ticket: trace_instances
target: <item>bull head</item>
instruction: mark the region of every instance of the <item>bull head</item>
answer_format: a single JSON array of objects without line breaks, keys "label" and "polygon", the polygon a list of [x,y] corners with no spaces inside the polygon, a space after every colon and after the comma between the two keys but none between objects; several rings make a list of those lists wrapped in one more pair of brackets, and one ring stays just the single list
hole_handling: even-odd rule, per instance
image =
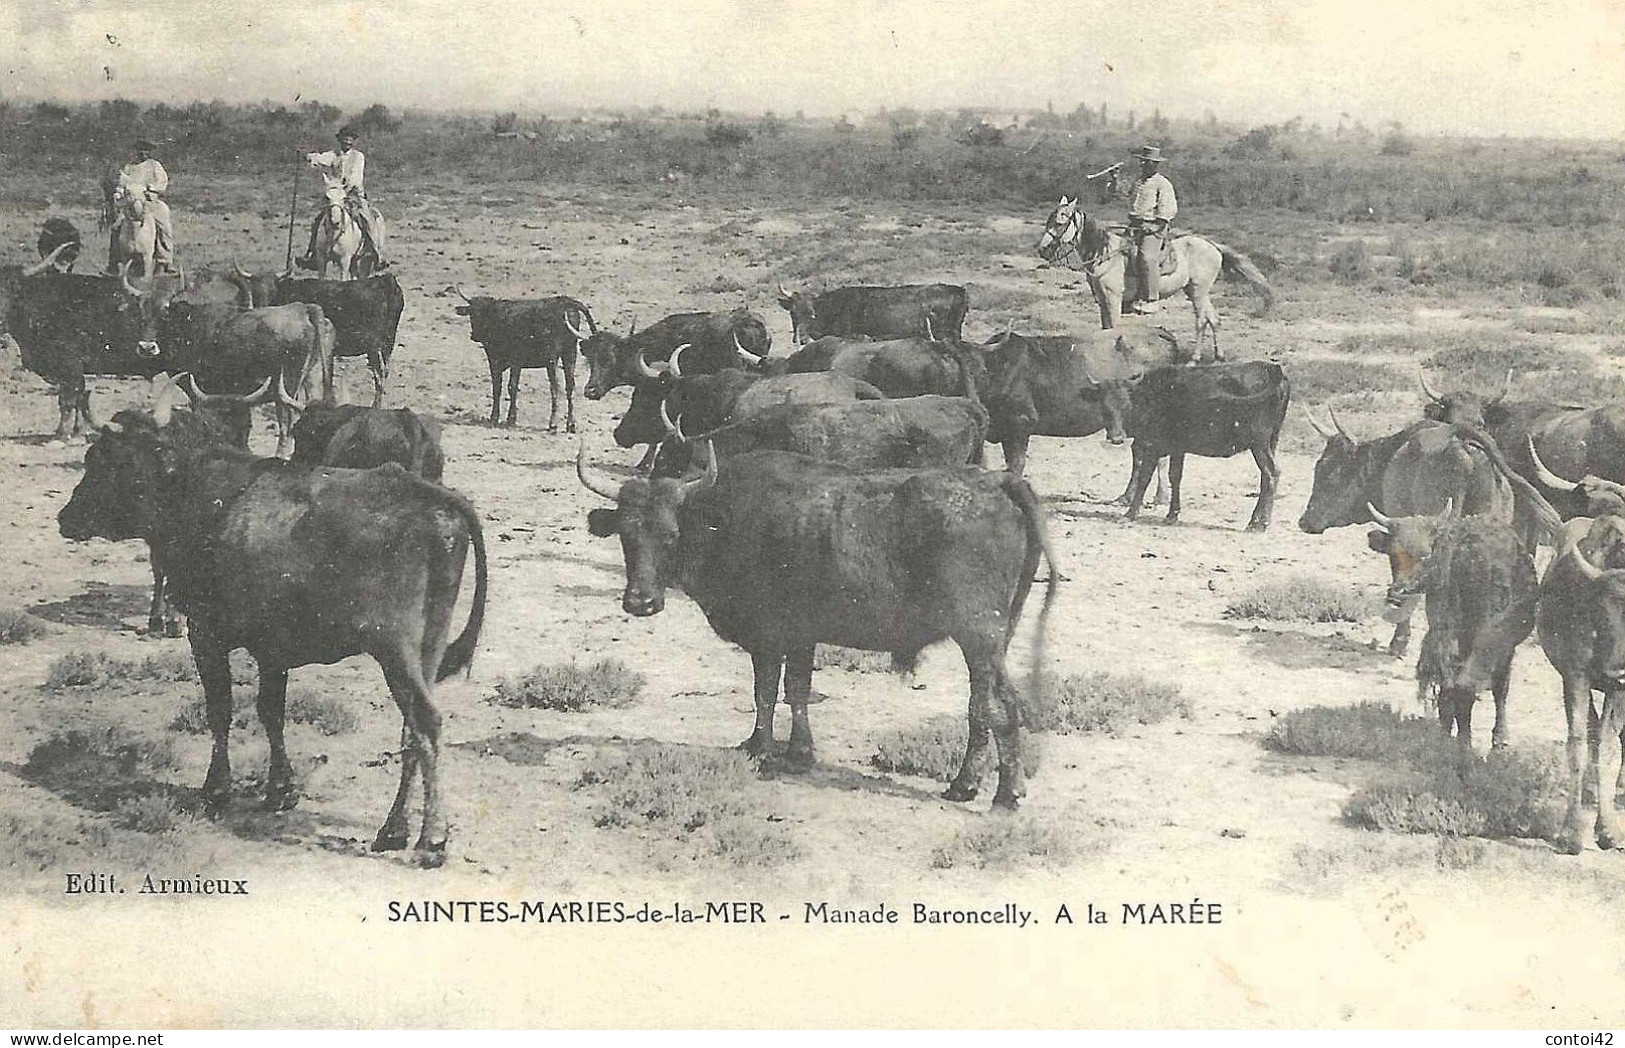
[{"label": "bull head", "polygon": [[221,394],[210,394],[202,391],[191,374],[183,372],[176,376],[177,380],[184,376],[184,390],[194,406],[240,403],[252,406],[265,402],[270,396],[273,378],[269,377],[252,393],[245,395]]},{"label": "bull head", "polygon": [[732,332],[732,339],[738,357],[747,367],[760,368],[766,359],[765,355],[754,354],[744,348],[739,339],[738,332],[735,328]]},{"label": "bull head", "polygon": [[39,263],[24,268],[21,275],[25,277],[39,274],[56,265],[58,257],[66,250],[74,244],[70,242],[64,242],[56,247],[48,254],[42,257]]}]

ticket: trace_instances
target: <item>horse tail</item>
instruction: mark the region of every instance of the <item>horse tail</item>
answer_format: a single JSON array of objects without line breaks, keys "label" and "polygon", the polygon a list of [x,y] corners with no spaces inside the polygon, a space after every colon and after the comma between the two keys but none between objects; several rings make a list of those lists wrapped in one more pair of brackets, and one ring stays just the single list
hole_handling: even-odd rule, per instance
[{"label": "horse tail", "polygon": [[1211,241],[1221,254],[1223,272],[1234,277],[1239,277],[1251,285],[1261,298],[1260,315],[1267,313],[1273,306],[1274,294],[1262,272],[1243,254],[1228,246],[1216,241]]}]

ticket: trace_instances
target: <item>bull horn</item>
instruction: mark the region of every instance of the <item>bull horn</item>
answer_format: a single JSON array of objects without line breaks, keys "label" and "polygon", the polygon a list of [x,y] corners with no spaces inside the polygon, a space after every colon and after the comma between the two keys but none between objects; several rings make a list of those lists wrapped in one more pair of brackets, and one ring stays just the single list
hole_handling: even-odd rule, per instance
[{"label": "bull horn", "polygon": [[277,393],[277,399],[279,403],[296,411],[302,412],[306,409],[306,404],[294,398],[286,389],[283,375],[279,372],[276,377]]},{"label": "bull horn", "polygon": [[1352,441],[1353,439],[1345,429],[1336,415],[1335,409],[1328,405],[1328,414],[1332,421],[1336,431],[1336,433]]},{"label": "bull horn", "polygon": [[1418,374],[1421,388],[1425,395],[1432,401],[1436,403],[1442,403],[1444,398],[1432,389],[1428,382],[1424,368],[1419,363],[1418,368]]},{"label": "bull horn", "polygon": [[699,446],[703,447],[707,462],[705,472],[700,477],[692,479],[686,482],[683,489],[685,496],[697,490],[704,490],[711,487],[718,481],[718,467],[717,454],[713,444],[710,440],[706,440]]},{"label": "bull horn", "polygon": [[1318,434],[1328,441],[1337,435],[1337,430],[1328,428],[1315,417],[1306,405],[1302,410],[1305,417]]},{"label": "bull horn", "polygon": [[663,372],[650,365],[641,349],[635,356],[634,368],[639,375],[646,379],[655,379],[661,377]]},{"label": "bull horn", "polygon": [[184,265],[176,262],[176,276],[179,284],[183,289],[186,285],[186,279]]},{"label": "bull horn", "polygon": [[120,268],[119,273],[120,279],[123,287],[127,293],[138,298],[143,296],[144,292],[131,283],[128,276],[128,272],[133,260],[126,260]]},{"label": "bull horn", "polygon": [[924,314],[924,324],[927,341],[937,341],[933,329],[931,321],[931,314],[928,312]]},{"label": "bull horn", "polygon": [[765,355],[756,355],[745,349],[740,342],[737,330],[733,330],[732,335],[733,342],[739,358],[749,366],[760,367],[765,359]]},{"label": "bull horn", "polygon": [[1446,522],[1452,517],[1455,508],[1453,496],[1447,498],[1446,502],[1443,509],[1436,519],[1441,523]]},{"label": "bull horn", "polygon": [[677,422],[672,419],[668,411],[666,399],[662,397],[659,408],[659,417],[662,424],[667,433],[682,441],[681,432]]},{"label": "bull horn", "polygon": [[62,252],[73,244],[69,242],[64,242],[56,247],[49,253],[43,257],[39,263],[25,268],[22,272],[22,276],[29,276],[36,275],[53,266]]},{"label": "bull horn", "polygon": [[1383,530],[1391,534],[1393,530],[1394,523],[1393,519],[1387,516],[1377,509],[1372,503],[1368,501],[1365,506],[1374,523]]},{"label": "bull horn", "polygon": [[672,354],[668,365],[670,378],[679,379],[683,376],[680,369],[680,354],[691,346],[686,343],[677,347]]},{"label": "bull horn", "polygon": [[572,317],[570,313],[566,312],[562,317],[564,325],[578,341],[587,341],[591,336],[581,330],[580,326],[572,321]]},{"label": "bull horn", "polygon": [[168,393],[177,387],[180,375],[161,374],[154,381],[152,389],[152,407],[151,412],[157,428],[165,428],[171,420],[173,407],[168,400]]},{"label": "bull horn", "polygon": [[462,298],[465,303],[471,303],[471,299],[462,290],[460,283],[454,283],[453,287],[456,293]]},{"label": "bull horn", "polygon": [[110,421],[100,426],[100,431],[105,434],[115,436],[122,435],[124,431],[124,424],[116,421]]},{"label": "bull horn", "polygon": [[237,259],[233,258],[231,263],[233,272],[237,277],[244,280],[248,280],[252,279],[252,274],[242,268]]},{"label": "bull horn", "polygon": [[1541,460],[1535,448],[1532,438],[1526,434],[1526,444],[1534,466],[1537,479],[1545,486],[1554,490],[1565,492],[1571,492],[1576,490],[1580,487],[1579,483],[1565,480],[1549,470]]},{"label": "bull horn", "polygon": [[603,480],[596,480],[590,476],[585,460],[585,446],[583,440],[578,446],[578,453],[576,461],[576,469],[578,477],[583,486],[595,494],[612,501],[618,501],[618,490]]},{"label": "bull horn", "polygon": [[1604,574],[1603,570],[1589,560],[1578,546],[1578,535],[1571,534],[1567,539],[1558,559],[1568,557],[1572,559],[1576,567],[1587,580],[1594,581],[1600,579]]},{"label": "bull horn", "polygon": [[1498,404],[1509,394],[1514,371],[1510,366],[1504,380],[1502,390],[1489,404]]},{"label": "bull horn", "polygon": [[783,298],[793,298],[792,294],[784,288],[781,281],[776,281],[778,295]]},{"label": "bull horn", "polygon": [[284,270],[278,273],[276,278],[278,281],[287,280],[295,274],[295,267],[291,265]]}]

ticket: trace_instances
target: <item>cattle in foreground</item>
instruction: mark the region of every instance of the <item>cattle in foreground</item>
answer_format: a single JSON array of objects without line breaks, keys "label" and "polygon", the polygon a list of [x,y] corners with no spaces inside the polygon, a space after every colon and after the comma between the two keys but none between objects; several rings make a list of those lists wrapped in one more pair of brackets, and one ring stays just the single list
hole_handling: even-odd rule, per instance
[{"label": "cattle in foreground", "polygon": [[1245,530],[1262,531],[1269,526],[1279,475],[1275,452],[1290,397],[1290,382],[1279,364],[1262,360],[1187,367],[1162,367],[1150,371],[1137,381],[1118,378],[1098,385],[1110,443],[1119,444],[1132,437],[1134,470],[1129,491],[1127,518],[1135,519],[1156,465],[1165,456],[1169,461],[1170,497],[1166,521],[1178,521],[1185,455],[1224,458],[1249,450],[1260,470],[1260,493]]},{"label": "cattle in foreground", "polygon": [[333,355],[337,358],[366,357],[374,386],[373,407],[381,407],[405,300],[397,279],[391,272],[347,280],[330,280],[294,277],[291,272],[251,274],[233,262],[233,272],[240,285],[248,289],[251,306],[258,307],[304,303],[320,306],[336,334]]},{"label": "cattle in foreground", "polygon": [[575,412],[575,370],[580,346],[598,330],[588,307],[576,299],[564,296],[517,300],[477,296],[471,299],[456,287],[465,304],[454,308],[457,314],[469,317],[471,340],[481,344],[487,357],[492,387],[492,400],[489,425],[498,425],[503,374],[508,374],[508,426],[516,425],[517,397],[522,369],[546,368],[550,391],[549,433],[558,433],[560,372],[563,378],[567,409],[566,428],[569,433],[577,432]]},{"label": "cattle in foreground", "polygon": [[801,344],[826,336],[865,336],[877,339],[920,337],[956,341],[962,337],[962,326],[970,305],[964,287],[944,284],[888,286],[857,286],[832,289],[815,295],[807,291],[788,292],[781,283],[778,287],[778,302],[790,315],[795,343]]},{"label": "cattle in foreground", "polygon": [[72,273],[83,246],[81,234],[73,222],[60,216],[54,216],[44,221],[36,244],[38,252],[42,259],[52,259],[48,267],[63,273]]},{"label": "cattle in foreground", "polygon": [[[980,392],[990,417],[989,442],[1001,444],[1009,472],[1023,475],[1032,436],[1085,437],[1106,429],[1106,420],[1098,392],[1098,383],[1118,378],[1138,378],[1151,368],[1185,362],[1190,358],[1173,335],[1164,328],[1096,332],[1077,338],[1066,336],[1030,336],[1007,332],[985,344],[985,377]],[[1126,506],[1132,486],[1132,473],[1118,501]],[[1159,473],[1159,502],[1163,487]]]},{"label": "cattle in foreground", "polygon": [[292,432],[294,444],[291,462],[355,469],[370,469],[392,462],[425,479],[438,483],[442,479],[444,464],[440,427],[435,420],[422,417],[408,409],[387,409],[319,401],[298,405],[302,413]]},{"label": "cattle in foreground", "polygon": [[625,337],[600,329],[581,345],[589,367],[589,377],[584,392],[589,399],[598,400],[619,386],[633,386],[650,375],[651,366],[670,361],[682,349],[682,371],[692,375],[713,373],[730,368],[762,369],[766,365],[772,339],[761,317],[741,307],[730,312],[689,312],[670,315],[641,331],[634,329]]},{"label": "cattle in foreground", "polygon": [[1511,667],[1516,648],[1534,630],[1538,589],[1534,563],[1517,533],[1504,523],[1484,516],[1454,518],[1449,507],[1440,516],[1391,518],[1373,509],[1375,528],[1368,536],[1371,547],[1387,556],[1392,566],[1386,616],[1408,619],[1417,598],[1423,599],[1428,626],[1416,670],[1419,699],[1435,703],[1441,726],[1465,745],[1471,746],[1471,713],[1479,693],[1488,686],[1496,703],[1491,745],[1504,748],[1510,737],[1507,707]]},{"label": "cattle in foreground", "polygon": [[970,398],[927,395],[898,399],[870,400],[839,404],[785,404],[691,437],[683,433],[678,419],[676,435],[662,445],[654,469],[655,476],[677,476],[689,470],[692,447],[706,440],[724,460],[752,451],[775,450],[794,452],[857,469],[924,468],[979,464],[988,419],[980,404]]},{"label": "cattle in foreground", "polygon": [[277,456],[283,456],[290,442],[293,414],[300,406],[289,390],[308,398],[319,381],[323,398],[332,399],[335,333],[320,307],[303,303],[244,310],[232,306],[173,303],[160,326],[161,359],[189,373],[187,388],[195,398],[208,394],[235,394],[261,386],[267,378],[273,379],[277,394],[271,405],[278,425]]},{"label": "cattle in foreground", "polygon": [[589,512],[589,529],[596,537],[620,536],[626,572],[622,609],[640,618],[661,612],[667,587],[679,588],[699,605],[716,634],[751,654],[757,720],[743,748],[754,755],[770,753],[781,677],[793,720],[786,759],[791,767],[810,767],[815,757],[808,716],[815,646],[820,643],[893,653],[909,664],[925,645],[952,638],[964,653],[970,684],[968,745],[961,765],[944,797],[967,801],[977,794],[990,730],[996,741],[999,774],[994,807],[1015,808],[1023,792],[1019,729],[1024,719],[1022,700],[1005,665],[1007,649],[1042,555],[1052,564],[1034,649],[1034,690],[1042,663],[1045,623],[1055,594],[1056,572],[1039,500],[1022,478],[970,468],[860,471],[786,452],[757,452],[722,461],[708,452],[705,475],[693,479],[635,478],[618,486],[589,474],[582,449],[577,465],[581,483],[617,506]]},{"label": "cattle in foreground", "polygon": [[84,430],[94,431],[100,426],[91,411],[86,375],[103,375],[150,378],[161,372],[182,369],[159,355],[158,324],[177,285],[169,281],[151,281],[145,289],[130,282],[126,271],[112,277],[42,272],[31,266],[29,274],[18,278],[9,297],[4,325],[18,344],[24,367],[57,387],[59,422],[55,437],[61,441]]},{"label": "cattle in foreground", "polygon": [[889,397],[899,398],[929,395],[978,397],[985,366],[980,349],[955,341],[933,341],[921,338],[875,340],[828,336],[807,344],[785,360],[784,374],[831,372],[846,374],[874,386]]},{"label": "cattle in foreground", "polygon": [[[190,642],[205,698],[214,749],[202,794],[214,810],[226,807],[232,790],[228,740],[233,717],[229,653],[245,647],[259,664],[258,712],[271,750],[265,807],[276,811],[292,808],[298,798],[283,733],[288,670],[367,653],[378,662],[403,718],[401,777],[394,803],[372,846],[375,851],[406,847],[408,790],[421,777],[424,801],[416,857],[427,866],[443,862],[446,832],[437,772],[441,718],[432,701],[431,685],[469,666],[480,633],[487,588],[486,554],[478,515],[464,498],[393,465],[363,472],[280,462],[226,447],[196,447],[177,440],[148,412],[122,411],[95,441],[86,455],[85,473],[59,517],[59,531],[69,540],[146,538],[164,554],[171,588],[190,616]],[[476,581],[466,627],[447,644],[469,545],[473,545]]]},{"label": "cattle in foreground", "polygon": [[[1568,807],[1557,847],[1569,854],[1581,854],[1589,837],[1583,818],[1583,801],[1588,786],[1597,799],[1596,840],[1605,851],[1625,844],[1615,806],[1615,788],[1620,771],[1625,729],[1625,519],[1611,515],[1594,519],[1576,518],[1565,524],[1557,555],[1548,567],[1540,585],[1537,626],[1540,645],[1561,678],[1567,728]],[[1603,692],[1600,717],[1591,693]]]},{"label": "cattle in foreground", "polygon": [[[1530,483],[1513,471],[1491,437],[1475,427],[1422,421],[1383,437],[1363,442],[1353,439],[1331,411],[1332,427],[1325,426],[1305,409],[1305,416],[1327,442],[1315,467],[1312,492],[1298,523],[1301,531],[1318,535],[1331,528],[1372,522],[1373,508],[1390,517],[1437,516],[1448,503],[1464,516],[1486,516],[1512,525],[1524,538],[1530,552],[1538,536],[1554,534],[1561,522],[1555,510]],[[1388,649],[1390,654],[1403,655],[1411,633],[1408,617],[1397,624]]]}]

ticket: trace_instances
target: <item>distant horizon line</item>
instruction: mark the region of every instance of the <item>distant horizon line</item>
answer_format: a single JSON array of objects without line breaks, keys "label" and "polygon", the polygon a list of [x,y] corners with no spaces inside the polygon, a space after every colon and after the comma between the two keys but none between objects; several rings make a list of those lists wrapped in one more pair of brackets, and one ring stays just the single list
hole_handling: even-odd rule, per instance
[{"label": "distant horizon line", "polygon": [[[108,102],[129,102],[148,108],[159,105],[181,110],[197,103],[239,108],[261,106],[294,110],[312,102],[340,108],[349,119],[373,104],[388,106],[395,115],[412,114],[447,117],[493,116],[513,111],[520,119],[560,115],[636,115],[705,119],[713,109],[724,118],[761,119],[769,115],[788,121],[821,122],[857,116],[865,122],[881,112],[908,110],[923,114],[967,112],[979,114],[1046,115],[1065,116],[1084,103],[1079,101],[1053,107],[991,103],[924,105],[909,104],[858,106],[813,110],[803,107],[788,111],[775,109],[743,110],[712,106],[675,106],[664,103],[561,103],[545,106],[506,103],[478,106],[389,103],[376,98],[363,102],[299,97],[286,102],[270,97],[232,101],[221,97],[177,99],[123,94],[110,97],[67,98],[60,96],[15,95],[0,101],[13,107],[30,108],[42,104],[68,107],[95,107]],[[1418,129],[1389,119],[1366,121],[1353,114],[1343,117],[1348,127],[1361,127],[1375,137],[1397,126],[1407,135],[1421,139],[1625,144],[1625,132],[1612,136],[1551,132],[1538,135],[1506,131],[1493,133]],[[1247,122],[1214,114],[1213,123],[1226,131],[1272,127],[1279,129],[1296,119],[1311,127],[1320,126],[1322,135],[1335,135],[1335,128],[1302,113],[1278,122]],[[1142,127],[1127,128],[1121,122],[1126,114],[1138,114],[1137,108],[1105,102],[1091,105],[1097,112],[1102,104],[1117,111],[1100,131],[1142,131]],[[1186,125],[1207,125],[1208,115],[1197,117],[1157,110],[1141,120],[1161,118]]]}]

